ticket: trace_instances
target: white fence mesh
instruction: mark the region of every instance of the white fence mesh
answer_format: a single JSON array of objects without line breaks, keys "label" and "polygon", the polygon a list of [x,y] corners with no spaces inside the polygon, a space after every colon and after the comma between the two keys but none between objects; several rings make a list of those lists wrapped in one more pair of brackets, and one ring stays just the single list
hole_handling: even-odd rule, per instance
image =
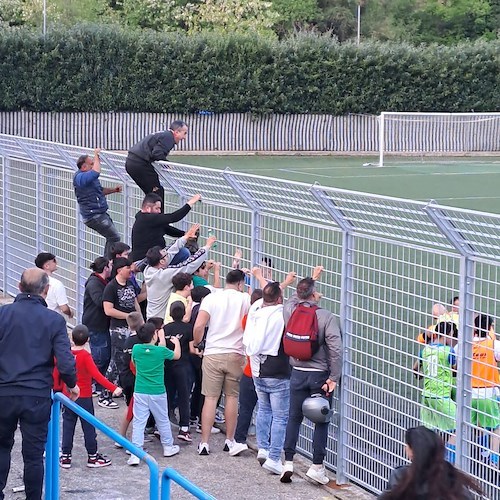
[{"label": "white fence mesh", "polygon": [[[243,265],[259,264],[264,257],[272,259],[274,279],[280,280],[290,269],[305,277],[315,265],[322,264],[326,270],[319,286],[324,295],[322,306],[340,315],[343,334],[344,356],[342,380],[334,401],[336,414],[330,430],[327,460],[341,482],[349,479],[376,493],[383,489],[392,468],[405,462],[403,446],[405,429],[420,422],[422,386],[413,376],[412,367],[422,347],[416,336],[432,323],[431,310],[434,303],[448,303],[453,296],[460,296],[459,346],[457,383],[456,464],[479,480],[489,498],[500,498],[498,469],[489,464],[487,455],[496,435],[473,423],[471,376],[473,322],[477,312],[497,317],[500,313],[500,233],[500,216],[411,201],[248,175],[169,163],[169,170],[157,167],[166,189],[166,209],[179,207],[188,196],[201,191],[204,200],[189,215],[188,222],[201,222],[203,240],[209,228],[215,228],[219,241],[214,253],[228,270],[235,247],[243,248]],[[88,151],[80,148],[0,135],[0,237],[3,251],[0,256],[0,289],[15,295],[21,270],[30,266],[39,250],[53,251],[60,261],[59,275],[69,292],[70,304],[80,319],[84,280],[89,276],[88,264],[103,250],[103,239],[85,227],[79,219],[71,182],[77,156]],[[124,173],[124,156],[104,152],[102,182],[106,185],[122,184],[124,193],[110,197],[110,213],[126,242],[143,195]],[[303,424],[298,448],[306,455],[312,454],[312,426]]]}]

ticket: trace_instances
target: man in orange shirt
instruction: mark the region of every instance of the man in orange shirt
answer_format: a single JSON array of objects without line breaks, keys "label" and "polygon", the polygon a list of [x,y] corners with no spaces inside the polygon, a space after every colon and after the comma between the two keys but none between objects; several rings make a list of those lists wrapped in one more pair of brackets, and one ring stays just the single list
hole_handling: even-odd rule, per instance
[{"label": "man in orange shirt", "polygon": [[492,338],[490,333],[493,326],[493,320],[490,316],[483,314],[478,314],[473,322],[475,326],[472,350],[472,378],[471,423],[481,428],[491,431],[490,438],[490,460],[493,465],[498,466],[499,460],[500,436],[500,408],[496,399],[497,388],[500,384],[500,380],[497,363],[500,359],[500,342]]}]

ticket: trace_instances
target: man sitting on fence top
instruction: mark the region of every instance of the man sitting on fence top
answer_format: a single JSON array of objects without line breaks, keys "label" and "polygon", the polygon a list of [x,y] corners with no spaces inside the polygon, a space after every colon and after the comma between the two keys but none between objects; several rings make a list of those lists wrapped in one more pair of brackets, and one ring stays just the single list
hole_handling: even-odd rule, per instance
[{"label": "man sitting on fence top", "polygon": [[[164,234],[177,238],[184,236],[185,232],[170,225],[171,223],[180,221],[185,217],[196,203],[201,200],[201,195],[197,194],[187,201],[187,203],[175,212],[168,214],[162,213],[160,195],[153,193],[145,195],[140,211],[136,214],[131,236],[132,244],[132,250],[130,257],[134,262],[143,259],[149,249],[155,246],[165,247]],[[183,248],[179,250],[179,254],[172,259],[169,264],[177,264],[189,258],[190,254],[189,250]]]},{"label": "man sitting on fence top", "polygon": [[171,123],[168,130],[149,135],[130,148],[126,161],[125,166],[127,172],[145,194],[154,193],[159,194],[161,201],[161,213],[164,209],[164,190],[161,184],[157,173],[152,163],[161,160],[166,160],[168,154],[178,143],[186,138],[188,130],[187,124],[179,119]]},{"label": "man sitting on fence top", "polygon": [[[314,269],[312,277],[302,279],[297,285],[296,292],[284,305],[284,321],[285,325],[284,344],[285,353],[289,355],[292,368],[290,383],[290,408],[284,446],[285,458],[281,482],[289,483],[293,474],[293,457],[296,452],[296,445],[303,416],[302,406],[305,399],[314,394],[321,394],[326,396],[329,400],[340,378],[342,361],[342,343],[340,330],[337,318],[329,310],[317,308],[315,312],[317,319],[317,342],[315,348],[311,345],[311,357],[304,356],[299,359],[291,355],[292,349],[287,346],[287,338],[290,325],[289,321],[296,309],[303,305],[307,308],[315,307],[321,296],[316,292],[315,282],[319,277],[323,268],[319,266]],[[323,463],[326,453],[329,422],[315,423],[313,438],[313,463],[307,472],[308,477],[318,483],[326,485],[329,481]],[[301,332],[293,332],[290,337],[293,343]],[[302,346],[305,342],[300,342],[296,345]]]},{"label": "man sitting on fence top", "polygon": [[120,241],[120,236],[111,218],[108,213],[108,205],[105,197],[110,194],[121,192],[121,186],[117,186],[110,188],[103,188],[100,183],[99,178],[101,171],[99,155],[100,150],[95,148],[95,153],[93,159],[88,155],[83,155],[78,158],[77,163],[78,170],[73,177],[73,184],[79,207],[80,212],[85,225],[106,238],[106,242],[103,256],[110,259],[110,251],[113,244]]}]

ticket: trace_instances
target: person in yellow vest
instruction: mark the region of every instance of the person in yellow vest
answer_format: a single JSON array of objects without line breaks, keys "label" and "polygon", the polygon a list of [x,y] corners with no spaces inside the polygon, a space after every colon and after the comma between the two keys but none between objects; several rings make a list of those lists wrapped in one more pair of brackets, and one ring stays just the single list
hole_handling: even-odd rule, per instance
[{"label": "person in yellow vest", "polygon": [[478,314],[474,321],[474,333],[472,351],[472,378],[471,423],[481,428],[491,431],[490,438],[490,462],[497,467],[499,462],[500,434],[500,408],[496,397],[500,379],[497,363],[500,359],[500,342],[491,337],[491,333],[493,325],[493,320],[490,316],[483,314]]}]

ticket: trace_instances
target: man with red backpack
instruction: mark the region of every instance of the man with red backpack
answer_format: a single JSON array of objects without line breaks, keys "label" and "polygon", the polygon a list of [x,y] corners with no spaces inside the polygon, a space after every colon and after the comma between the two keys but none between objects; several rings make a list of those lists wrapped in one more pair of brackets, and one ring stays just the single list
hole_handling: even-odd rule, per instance
[{"label": "man with red backpack", "polygon": [[[303,417],[302,404],[306,398],[319,393],[330,399],[341,374],[342,354],[342,344],[340,328],[337,319],[330,311],[317,307],[321,295],[315,290],[315,283],[323,269],[321,265],[314,269],[312,277],[302,279],[297,285],[296,292],[284,305],[284,316],[285,330],[283,339],[284,351],[289,356],[292,369],[290,381],[290,406],[284,446],[285,458],[281,482],[289,483],[293,474],[293,458]],[[313,463],[306,475],[316,483],[325,484],[329,482],[323,462],[326,452],[329,422],[314,424],[313,445]]]}]

